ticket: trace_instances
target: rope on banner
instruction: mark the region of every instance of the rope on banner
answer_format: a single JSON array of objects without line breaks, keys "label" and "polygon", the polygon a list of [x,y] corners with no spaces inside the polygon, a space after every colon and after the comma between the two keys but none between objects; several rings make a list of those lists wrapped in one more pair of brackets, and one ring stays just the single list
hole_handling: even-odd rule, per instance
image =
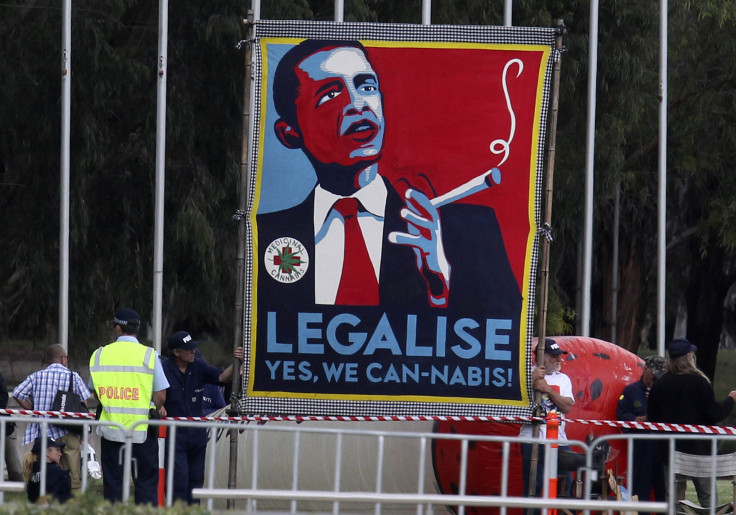
[{"label": "rope on banner", "polygon": [[[545,417],[517,416],[312,416],[290,415],[277,416],[265,415],[247,415],[235,417],[228,416],[218,417],[166,417],[161,420],[168,421],[181,421],[252,422],[283,421],[303,422],[308,421],[374,422],[415,422],[419,421],[486,422],[519,423],[546,422]],[[605,427],[670,432],[723,435],[736,435],[736,426],[715,426],[680,424],[626,421],[577,419],[565,418],[565,423],[577,423]],[[95,415],[90,413],[7,409],[0,409],[0,414],[43,416],[47,417],[81,419],[95,419]]]}]

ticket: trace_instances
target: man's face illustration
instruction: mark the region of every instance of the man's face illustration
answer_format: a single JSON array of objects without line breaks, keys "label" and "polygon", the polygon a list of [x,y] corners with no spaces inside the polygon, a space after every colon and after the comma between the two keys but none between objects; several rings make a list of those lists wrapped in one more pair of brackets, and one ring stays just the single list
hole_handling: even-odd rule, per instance
[{"label": "man's face illustration", "polygon": [[349,47],[340,47],[318,52],[302,60],[295,71],[300,83],[299,91],[295,103],[299,130],[302,140],[302,148],[320,163],[350,167],[362,162],[368,164],[374,162],[379,158],[382,150],[384,127],[381,95],[377,75],[360,49]]}]

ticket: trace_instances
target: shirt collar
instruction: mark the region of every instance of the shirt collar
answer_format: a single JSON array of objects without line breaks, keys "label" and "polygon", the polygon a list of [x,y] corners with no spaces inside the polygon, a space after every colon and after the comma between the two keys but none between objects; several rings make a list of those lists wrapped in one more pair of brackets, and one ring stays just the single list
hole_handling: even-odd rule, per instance
[{"label": "shirt collar", "polygon": [[128,335],[120,335],[116,341],[124,341],[129,342],[140,343],[136,337]]},{"label": "shirt collar", "polygon": [[[387,188],[380,176],[376,175],[376,178],[369,183],[358,190],[351,197],[356,198],[360,203],[364,210],[381,219],[385,217],[385,209],[387,194]],[[314,213],[315,235],[319,232],[336,201],[344,197],[334,194],[317,185],[315,189],[314,198]]]}]

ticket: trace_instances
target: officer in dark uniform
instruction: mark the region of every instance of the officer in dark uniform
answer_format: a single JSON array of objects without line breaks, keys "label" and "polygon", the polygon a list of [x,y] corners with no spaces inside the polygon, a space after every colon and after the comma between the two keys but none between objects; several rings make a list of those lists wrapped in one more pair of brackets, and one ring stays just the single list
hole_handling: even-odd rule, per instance
[{"label": "officer in dark uniform", "polygon": [[[195,357],[195,350],[199,343],[193,340],[187,331],[180,331],[171,335],[167,342],[169,357],[163,359],[163,368],[170,385],[167,391],[165,406],[166,415],[172,417],[204,417],[202,408],[204,384],[221,384],[231,380],[233,371],[233,363],[224,369],[211,366],[199,358]],[[174,487],[173,492],[174,500],[180,499],[190,504],[198,503],[191,496],[192,489],[202,487],[204,479],[204,467],[207,438],[205,428],[182,427],[177,429],[176,436],[174,464]],[[233,356],[242,362],[244,354],[243,347],[234,350]],[[169,447],[168,442],[166,446],[167,454]]]},{"label": "officer in dark uniform", "polygon": [[46,495],[54,498],[60,503],[64,503],[71,498],[71,478],[69,470],[62,470],[59,464],[62,456],[61,449],[65,446],[64,442],[54,440],[47,437],[46,450],[45,458],[41,453],[43,437],[39,436],[34,442],[31,452],[36,456],[36,461],[32,463],[31,473],[26,486],[28,500],[35,503],[39,498],[40,494],[41,472],[41,462],[46,460]]},{"label": "officer in dark uniform", "polygon": [[[633,441],[634,474],[632,494],[637,495],[640,501],[650,501],[651,492],[654,488],[655,501],[666,501],[666,492],[663,462],[659,455],[658,441],[650,440]],[[647,422],[647,402],[650,389],[656,380],[663,374],[665,359],[660,356],[654,355],[645,358],[645,368],[639,380],[625,387],[619,399],[617,409],[617,420],[628,421]],[[624,432],[642,432],[637,430],[624,429]]]}]

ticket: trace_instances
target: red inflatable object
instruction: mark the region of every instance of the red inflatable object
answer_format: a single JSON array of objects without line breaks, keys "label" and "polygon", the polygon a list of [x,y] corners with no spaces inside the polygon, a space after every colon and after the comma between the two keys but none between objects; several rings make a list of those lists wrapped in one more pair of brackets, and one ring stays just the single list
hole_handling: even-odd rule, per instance
[{"label": "red inflatable object", "polygon": [[[576,403],[568,414],[567,419],[616,420],[617,401],[624,387],[640,378],[644,365],[643,360],[634,354],[612,343],[592,338],[568,336],[554,338],[568,354],[561,370],[571,378]],[[469,449],[466,495],[499,495],[501,488],[502,457],[500,444],[485,442],[470,443]],[[460,449],[459,441],[436,440],[433,445],[434,470],[440,490],[444,493],[457,493],[459,481]],[[434,431],[440,433],[483,435],[518,435],[520,424],[477,422],[447,422],[437,422]],[[522,496],[523,486],[521,449],[518,444],[511,444],[508,491],[510,496]],[[590,434],[597,436],[605,434],[619,433],[620,429],[568,422],[566,426],[567,439],[582,441]],[[626,446],[624,442],[612,441],[606,468],[615,470],[619,476],[626,476]],[[485,514],[498,513],[498,509],[466,507],[466,513]],[[509,509],[507,513],[522,513],[522,510]]]}]

